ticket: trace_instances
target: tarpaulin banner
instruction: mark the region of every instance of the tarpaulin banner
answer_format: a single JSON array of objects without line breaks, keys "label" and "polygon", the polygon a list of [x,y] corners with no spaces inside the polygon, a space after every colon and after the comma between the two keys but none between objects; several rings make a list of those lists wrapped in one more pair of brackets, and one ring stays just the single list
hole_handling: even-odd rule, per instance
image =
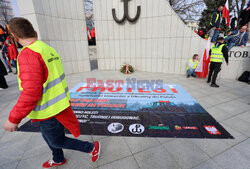
[{"label": "tarpaulin banner", "polygon": [[[71,101],[71,105],[80,124],[81,134],[94,135],[125,136],[154,137],[169,137],[192,138],[233,138],[209,113],[178,84],[165,84],[156,82],[146,85],[142,83],[113,83],[102,85],[98,85],[85,83],[81,83],[76,86],[70,91]],[[30,122],[18,129],[21,131],[35,131],[35,129],[31,127]]]}]

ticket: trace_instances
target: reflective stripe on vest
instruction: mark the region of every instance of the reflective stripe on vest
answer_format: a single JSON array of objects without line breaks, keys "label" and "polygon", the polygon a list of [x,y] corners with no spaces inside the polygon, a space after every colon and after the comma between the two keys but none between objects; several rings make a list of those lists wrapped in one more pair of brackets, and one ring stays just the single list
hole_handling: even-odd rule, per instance
[{"label": "reflective stripe on vest", "polygon": [[[196,69],[198,65],[198,61],[196,61],[194,65],[193,64],[193,62],[194,64],[193,59],[188,60],[190,61],[193,66],[192,68],[192,69]],[[189,64],[187,64],[186,72],[188,69],[190,69]]]},{"label": "reflective stripe on vest", "polygon": [[[56,51],[51,47],[41,41],[37,41],[32,44],[23,48],[22,50],[26,48],[28,48],[35,52],[39,53],[41,55],[44,62],[45,63],[48,70],[48,75],[47,80],[43,85],[43,91],[42,98],[38,101],[37,105],[30,113],[27,117],[33,119],[45,119],[54,116],[64,110],[70,106],[69,100],[70,100],[69,90],[67,85],[63,68],[60,57]],[[18,75],[18,81],[20,90],[23,90],[21,84],[21,80],[19,77],[19,73]],[[20,72],[19,69],[19,64],[17,64],[18,72]]]},{"label": "reflective stripe on vest", "polygon": [[[217,13],[217,14],[216,18],[215,23],[218,21],[220,14]],[[210,25],[212,25],[212,21],[211,19]]]},{"label": "reflective stripe on vest", "polygon": [[54,104],[67,97],[67,92],[69,91],[68,86],[65,90],[65,93],[63,93],[54,98],[42,105],[38,105],[32,110],[37,111],[41,111]]},{"label": "reflective stripe on vest", "polygon": [[222,51],[222,48],[226,45],[224,44],[221,45],[217,47],[214,45],[211,47],[211,54],[210,61],[213,62],[223,62],[223,58],[224,58]]}]

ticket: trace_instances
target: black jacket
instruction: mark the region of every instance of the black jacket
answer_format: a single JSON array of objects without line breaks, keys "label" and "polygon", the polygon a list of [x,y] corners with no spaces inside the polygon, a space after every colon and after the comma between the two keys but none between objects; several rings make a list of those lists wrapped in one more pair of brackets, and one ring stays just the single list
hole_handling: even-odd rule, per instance
[{"label": "black jacket", "polygon": [[4,76],[7,75],[7,72],[5,67],[0,58],[0,76]]},{"label": "black jacket", "polygon": [[[226,63],[228,63],[228,49],[226,45],[224,46],[223,46],[222,50],[223,56],[225,59]],[[223,44],[224,43],[220,43],[218,42],[214,45],[217,47]],[[210,48],[209,55],[211,55],[211,50]]]},{"label": "black jacket", "polygon": [[[222,13],[217,9],[213,14],[212,19],[210,25],[211,23],[211,27],[213,27],[220,28],[221,26],[222,17]],[[219,15],[219,16],[217,20],[216,22],[216,20],[218,13]]]},{"label": "black jacket", "polygon": [[242,11],[239,18],[240,18],[239,26],[240,24],[240,26],[244,26],[244,25],[248,24],[248,23],[250,20],[250,10],[247,11],[246,9]]}]

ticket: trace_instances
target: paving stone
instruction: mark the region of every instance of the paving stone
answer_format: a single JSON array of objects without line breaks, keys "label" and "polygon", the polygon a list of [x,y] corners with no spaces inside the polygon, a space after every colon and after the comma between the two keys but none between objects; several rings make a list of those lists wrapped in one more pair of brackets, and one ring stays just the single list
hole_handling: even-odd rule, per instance
[{"label": "paving stone", "polygon": [[19,161],[15,161],[17,162],[13,162],[5,164],[0,166],[0,169],[16,169],[17,165],[18,165]]},{"label": "paving stone", "polygon": [[231,149],[225,152],[220,154],[212,159],[224,169],[249,169],[250,167],[250,162],[249,158],[248,158],[242,153],[235,148],[231,148]]},{"label": "paving stone", "polygon": [[171,155],[178,163],[183,169],[187,169],[192,168],[198,165],[204,161],[208,160],[209,158],[199,147],[187,139],[176,139],[174,140],[169,142],[163,145]]},{"label": "paving stone", "polygon": [[247,136],[243,135],[243,134],[236,130],[231,128],[231,126],[226,125],[228,124],[222,123],[220,124],[235,138],[233,139],[223,139],[223,141],[232,147],[233,146],[247,139]]},{"label": "paving stone", "polygon": [[48,160],[52,158],[46,154],[42,154],[39,156],[35,156],[31,158],[21,160],[16,168],[17,169],[43,169],[42,164]]},{"label": "paving stone", "polygon": [[86,153],[70,150],[64,150],[64,154],[66,159],[67,159],[67,165],[59,167],[61,168],[59,169],[89,169],[93,169],[97,168],[97,163],[93,163],[91,159],[91,158],[88,153]]},{"label": "paving stone", "polygon": [[162,146],[157,146],[159,147],[152,148],[139,153],[134,155],[136,160],[141,168],[144,169],[179,169],[181,168],[178,164],[171,156]]},{"label": "paving stone", "polygon": [[247,111],[247,112],[240,114],[235,117],[237,117],[241,119],[250,123],[250,111]]},{"label": "paving stone", "polygon": [[117,168],[122,169],[139,169],[139,167],[136,161],[133,156],[129,156],[129,157],[124,158],[108,164],[101,166],[98,167],[98,169],[119,169]]},{"label": "paving stone", "polygon": [[226,143],[225,143],[223,139],[192,139],[192,142],[205,152],[205,153],[211,157],[212,157],[220,153],[225,151],[230,148],[230,145]]},{"label": "paving stone", "polygon": [[217,120],[215,121],[218,121],[219,122],[229,118],[235,115],[228,113],[230,112],[224,112],[226,111],[216,108],[218,107],[213,106],[211,107],[210,107],[206,109],[209,114]]},{"label": "paving stone", "polygon": [[25,152],[26,148],[25,148],[26,146],[29,142],[31,135],[22,133],[15,132],[13,133],[5,132],[0,141],[0,166],[7,163],[14,162],[21,159],[24,152]]},{"label": "paving stone", "polygon": [[205,162],[194,168],[192,169],[222,169],[216,162],[212,160],[209,160]]},{"label": "paving stone", "polygon": [[100,140],[101,146],[101,155],[99,160],[98,161],[98,165],[102,165],[113,162],[114,161],[121,159],[128,156],[132,155],[132,154],[129,149],[129,148],[122,137],[108,137]]},{"label": "paving stone", "polygon": [[250,159],[250,138],[248,138],[248,139],[239,144],[234,147],[241,152],[249,159]]},{"label": "paving stone", "polygon": [[155,138],[162,144],[164,144],[177,138]]},{"label": "paving stone", "polygon": [[237,115],[246,111],[250,109],[250,105],[248,105],[245,103],[244,103],[237,101],[234,100],[232,101],[217,105],[216,108],[217,108],[224,111],[225,112],[227,112],[234,115]]},{"label": "paving stone", "polygon": [[246,121],[242,120],[241,119],[237,117],[233,117],[233,118],[228,119],[224,121],[223,122],[229,126],[230,126],[234,129],[239,131],[245,135],[249,137],[250,137],[250,123]]},{"label": "paving stone", "polygon": [[139,152],[140,152],[147,149],[161,145],[160,144],[160,143],[156,138],[152,138],[136,137],[126,137],[125,140],[130,149],[130,150],[133,154]]}]

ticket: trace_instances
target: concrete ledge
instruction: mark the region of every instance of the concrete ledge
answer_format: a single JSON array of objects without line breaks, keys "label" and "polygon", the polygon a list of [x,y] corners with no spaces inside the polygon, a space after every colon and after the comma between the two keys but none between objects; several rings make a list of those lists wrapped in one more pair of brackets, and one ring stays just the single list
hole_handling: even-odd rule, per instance
[{"label": "concrete ledge", "polygon": [[233,47],[229,53],[229,66],[226,66],[226,64],[224,61],[220,74],[220,78],[227,79],[238,79],[239,76],[245,71],[250,71],[250,47],[248,46],[244,48],[238,47]]}]

